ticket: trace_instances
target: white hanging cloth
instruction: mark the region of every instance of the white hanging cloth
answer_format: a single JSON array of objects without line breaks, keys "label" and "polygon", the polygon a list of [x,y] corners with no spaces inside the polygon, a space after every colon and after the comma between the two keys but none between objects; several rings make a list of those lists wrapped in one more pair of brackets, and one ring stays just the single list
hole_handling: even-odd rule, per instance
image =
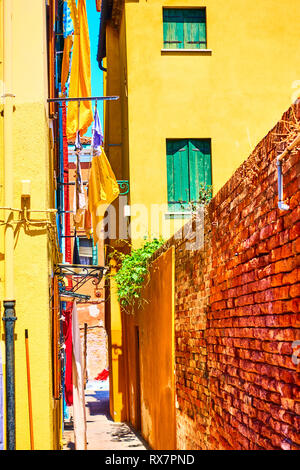
[{"label": "white hanging cloth", "polygon": [[72,364],[73,392],[73,412],[74,426],[75,448],[77,450],[87,450],[86,425],[86,418],[85,399],[83,370],[82,359],[82,352],[77,309],[76,300],[74,300],[72,314],[72,341],[73,345]]}]

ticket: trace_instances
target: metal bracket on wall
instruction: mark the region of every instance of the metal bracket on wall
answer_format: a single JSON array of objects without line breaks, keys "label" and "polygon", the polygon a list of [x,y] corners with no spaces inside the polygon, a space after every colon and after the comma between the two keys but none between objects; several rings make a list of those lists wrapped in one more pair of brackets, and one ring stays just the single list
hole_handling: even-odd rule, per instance
[{"label": "metal bracket on wall", "polygon": [[61,284],[59,287],[59,292],[60,296],[62,296],[74,298],[85,301],[89,301],[89,300],[91,296],[82,294],[75,293],[69,290],[66,290]]},{"label": "metal bracket on wall", "polygon": [[117,180],[118,186],[119,184],[120,191],[119,195],[121,196],[125,195],[129,193],[129,181],[127,180]]},{"label": "metal bracket on wall", "polygon": [[92,280],[92,283],[96,286],[100,283],[103,277],[108,270],[108,267],[88,265],[62,264],[58,264],[55,268],[54,275],[58,276],[58,278],[62,285],[64,284],[64,278],[68,279],[72,278],[72,287],[68,288],[62,287],[59,292],[63,295],[70,295],[70,296],[83,298],[82,294],[75,294],[84,284],[90,280]]},{"label": "metal bracket on wall", "polygon": [[[129,181],[127,180],[117,180],[120,190],[120,194],[118,195],[122,196],[125,195],[129,193]],[[73,186],[75,185],[75,181],[72,181],[67,183],[61,182],[56,183],[61,186]],[[82,183],[85,187],[88,183],[88,181],[83,181]],[[72,213],[74,211],[57,211],[60,212],[70,212]]]}]

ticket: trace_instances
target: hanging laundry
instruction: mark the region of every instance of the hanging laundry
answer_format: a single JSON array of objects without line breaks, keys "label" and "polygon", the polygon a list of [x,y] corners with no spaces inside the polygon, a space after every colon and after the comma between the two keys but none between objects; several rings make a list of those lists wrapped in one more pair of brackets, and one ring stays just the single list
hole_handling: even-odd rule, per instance
[{"label": "hanging laundry", "polygon": [[87,238],[91,238],[92,234],[92,221],[91,214],[88,208],[88,206],[85,211],[84,218],[84,227],[85,233],[87,237]]},{"label": "hanging laundry", "polygon": [[[96,100],[94,115],[94,121],[92,129],[92,155],[96,155],[101,153],[100,147],[103,145],[103,134],[99,116],[97,106],[97,102]],[[85,211],[84,223],[84,227],[87,237],[90,238],[92,234],[92,219],[90,211],[88,206]],[[87,198],[88,196],[88,184],[87,186]]]},{"label": "hanging laundry", "polygon": [[74,26],[70,8],[71,2],[65,0],[63,3],[63,27],[64,47],[62,63],[61,72],[61,88],[62,92],[64,94],[67,81],[69,76],[70,70],[70,58],[73,42]]},{"label": "hanging laundry", "polygon": [[86,196],[82,179],[80,159],[78,148],[76,155],[76,174],[75,187],[73,204],[74,224],[76,228],[82,227],[83,223],[83,218],[85,210],[87,205],[86,200]]},{"label": "hanging laundry", "polygon": [[70,202],[70,191],[69,182],[68,159],[68,145],[66,137],[66,104],[64,101],[62,104],[62,118],[63,140],[63,164],[66,171],[64,171],[64,184],[65,182],[64,191],[64,208],[66,212],[64,216],[65,228],[65,262],[70,263],[72,262],[71,237],[70,239],[71,231],[71,225]]},{"label": "hanging laundry", "polygon": [[108,206],[119,196],[119,187],[109,162],[105,154],[103,147],[99,147],[99,155],[94,155],[92,159],[91,168],[88,185],[88,208],[91,214],[92,219],[93,235],[95,245],[100,238],[101,224]]},{"label": "hanging laundry", "polygon": [[63,326],[63,332],[65,343],[65,364],[64,385],[64,389],[65,399],[67,406],[73,406],[73,392],[72,369],[72,303],[68,302],[67,307],[63,312],[64,319]]},{"label": "hanging laundry", "polygon": [[[69,93],[69,97],[91,97],[91,75],[90,52],[90,47],[88,26],[85,0],[78,0],[78,6],[77,6],[79,25],[79,35],[75,33],[74,38],[70,79]],[[67,120],[67,134],[68,140],[75,138],[77,131],[80,131],[80,135],[84,135],[93,121],[92,103],[89,101],[80,101],[80,111],[78,114],[78,106],[76,101],[69,101],[68,105]]]},{"label": "hanging laundry", "polygon": [[99,373],[95,378],[95,380],[105,381],[107,380],[109,376],[109,372],[108,369],[103,369],[102,372]]},{"label": "hanging laundry", "polygon": [[73,408],[74,426],[75,448],[77,450],[86,450],[87,446],[86,433],[86,417],[85,404],[84,381],[82,359],[82,351],[78,318],[76,301],[74,300],[72,314],[72,332],[73,352],[72,363],[73,385]]},{"label": "hanging laundry", "polygon": [[81,151],[82,150],[82,146],[80,138],[80,132],[78,131],[76,132],[75,145],[75,152],[77,153]]},{"label": "hanging laundry", "polygon": [[95,107],[94,117],[94,121],[92,129],[92,150],[95,151],[100,150],[100,148],[103,144],[103,140],[104,138],[102,130],[99,116],[97,107],[97,103]]},{"label": "hanging laundry", "polygon": [[67,3],[70,11],[70,15],[72,20],[74,30],[74,34],[77,35],[79,34],[79,24],[78,9],[76,5],[76,0],[67,0]]},{"label": "hanging laundry", "polygon": [[[74,34],[74,27],[72,18],[71,14],[71,10],[67,0],[64,0],[63,5],[63,34],[64,38],[65,38],[73,34]],[[70,4],[71,6],[71,1]]]}]

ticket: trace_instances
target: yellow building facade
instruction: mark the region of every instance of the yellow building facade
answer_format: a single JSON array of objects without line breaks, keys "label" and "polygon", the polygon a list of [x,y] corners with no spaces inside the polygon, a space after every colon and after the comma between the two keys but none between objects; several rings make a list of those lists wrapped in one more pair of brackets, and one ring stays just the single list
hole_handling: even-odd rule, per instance
[{"label": "yellow building facade", "polygon": [[[141,0],[137,1],[114,1],[109,20],[106,25],[106,51],[101,55],[106,56],[106,89],[108,94],[120,94],[120,103],[108,104],[105,126],[107,151],[120,179],[126,177],[130,178],[130,193],[132,240],[164,231],[151,224],[150,207],[156,204],[162,209],[161,220],[168,235],[181,225],[183,217],[176,216],[175,226],[170,226],[172,217],[168,212],[168,193],[166,151],[166,141],[174,139],[209,139],[211,144],[211,181],[214,195],[252,150],[254,146],[277,121],[283,112],[295,99],[299,86],[299,41],[297,24],[299,19],[299,2],[295,0],[280,2],[273,0],[261,0],[257,2],[233,0],[221,4],[216,0],[201,2],[197,0]],[[184,48],[178,48],[164,41],[164,11],[204,10],[205,43],[196,49],[194,44],[184,44]],[[139,204],[146,204],[149,221],[139,214]],[[118,144],[119,148],[110,146]]]},{"label": "yellow building facade", "polygon": [[[133,247],[139,246],[143,238],[161,235],[166,239],[178,230],[190,215],[185,205],[178,211],[178,202],[171,198],[175,178],[168,168],[168,145],[178,142],[183,145],[198,142],[208,142],[210,147],[210,176],[204,183],[211,184],[214,196],[237,168],[296,98],[299,92],[300,67],[299,62],[299,30],[300,6],[298,0],[262,0],[255,2],[248,0],[230,0],[226,2],[190,0],[103,0],[102,5],[102,19],[98,55],[99,66],[105,69],[104,80],[106,95],[118,95],[120,99],[105,106],[105,142],[107,154],[118,180],[128,179],[130,187],[127,224],[130,228],[129,237]],[[127,371],[121,367],[122,361],[115,359],[111,363],[111,377],[118,377],[117,389],[111,383],[111,413],[115,420],[128,419],[130,407],[128,403],[130,392],[123,392]],[[116,290],[112,282],[110,308],[107,314],[113,326],[111,330],[111,343],[118,347],[118,355],[126,360],[124,322],[115,298]],[[196,178],[188,171],[185,184],[190,190]],[[115,246],[113,235],[109,243]],[[115,238],[126,238],[123,233]],[[122,205],[120,218],[124,217]],[[131,321],[138,325],[138,318]]]},{"label": "yellow building facade", "polygon": [[[39,449],[58,449],[60,444],[61,402],[54,397],[53,386],[53,288],[53,264],[58,261],[59,255],[56,241],[53,163],[53,148],[47,99],[49,95],[48,80],[47,31],[47,9],[50,3],[37,0],[26,2],[20,0],[0,0],[0,7],[0,73],[1,95],[0,138],[0,220],[0,290],[1,306],[0,339],[2,357],[3,385],[1,392],[3,400],[2,421],[0,425],[4,427],[4,449],[14,448],[18,450]],[[7,413],[12,413],[12,407],[7,409],[8,394],[6,379],[6,372],[10,366],[6,362],[5,351],[10,340],[6,331],[5,306],[7,301],[14,301],[14,375],[13,385],[14,389],[15,415],[7,421]],[[30,439],[30,417],[28,384],[31,390],[33,443]],[[27,375],[28,365],[26,359],[25,330],[28,336],[30,382]]]}]

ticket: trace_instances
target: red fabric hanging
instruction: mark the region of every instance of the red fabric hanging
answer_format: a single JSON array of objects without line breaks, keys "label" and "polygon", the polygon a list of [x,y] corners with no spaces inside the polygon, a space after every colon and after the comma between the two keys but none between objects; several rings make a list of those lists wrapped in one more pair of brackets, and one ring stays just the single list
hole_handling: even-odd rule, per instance
[{"label": "red fabric hanging", "polygon": [[72,368],[72,309],[73,303],[68,301],[67,308],[63,312],[65,319],[63,323],[63,333],[65,340],[65,356],[66,360],[65,369],[65,379],[64,383],[65,399],[67,406],[71,406],[73,403],[73,391]]},{"label": "red fabric hanging", "polygon": [[100,373],[99,373],[97,377],[96,376],[95,380],[99,380],[103,381],[107,380],[107,379],[109,375],[109,371],[106,369],[105,369]]}]

